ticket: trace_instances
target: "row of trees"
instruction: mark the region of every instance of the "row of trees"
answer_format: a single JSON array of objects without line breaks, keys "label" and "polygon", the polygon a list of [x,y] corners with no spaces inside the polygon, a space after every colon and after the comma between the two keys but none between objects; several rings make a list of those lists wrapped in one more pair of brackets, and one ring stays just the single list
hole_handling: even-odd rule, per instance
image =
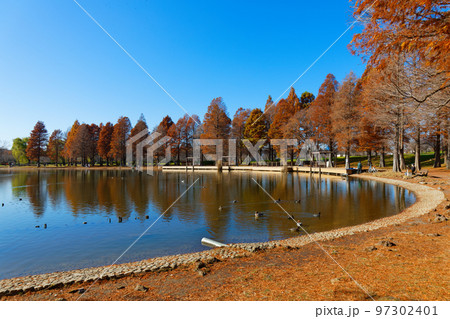
[{"label": "row of trees", "polygon": [[450,36],[448,30],[450,15],[448,8],[448,1],[442,0],[423,1],[419,0],[381,0],[374,2],[370,0],[357,0],[355,4],[354,17],[363,22],[364,30],[355,35],[350,45],[352,52],[364,56],[369,61],[363,80],[365,91],[363,100],[369,112],[381,130],[386,130],[392,141],[392,151],[394,155],[394,172],[403,169],[405,165],[403,157],[405,143],[412,139],[416,146],[416,166],[420,167],[419,159],[421,142],[424,136],[434,144],[435,154],[435,166],[440,166],[438,155],[441,150],[441,140],[444,136],[447,142],[444,146],[448,168],[450,159],[450,142],[449,135],[450,129],[449,110],[450,94]]},{"label": "row of trees", "polygon": [[[448,23],[450,16],[447,1],[439,0],[428,1],[418,0],[359,0],[354,2],[354,17],[363,22],[363,31],[355,35],[350,46],[353,53],[362,55],[369,62],[362,78],[357,78],[351,71],[340,84],[332,74],[328,74],[320,88],[317,97],[306,91],[298,97],[293,87],[285,100],[273,101],[269,95],[264,110],[239,108],[231,120],[222,97],[212,100],[202,122],[197,115],[185,115],[175,123],[168,115],[152,131],[171,138],[163,143],[170,146],[177,162],[187,159],[192,153],[192,142],[193,138],[216,139],[236,138],[238,159],[247,156],[243,141],[247,139],[253,144],[262,139],[267,139],[267,143],[259,145],[272,161],[278,150],[271,145],[270,139],[295,139],[300,142],[298,147],[291,147],[290,152],[292,160],[305,141],[313,140],[317,147],[330,151],[333,157],[339,152],[344,153],[347,160],[352,152],[365,152],[371,161],[373,154],[380,154],[379,166],[385,167],[384,153],[393,153],[393,171],[400,171],[406,168],[404,155],[408,146],[414,146],[416,167],[420,169],[420,154],[423,144],[431,145],[435,153],[434,166],[440,166],[442,149],[448,166],[450,161],[450,58]],[[39,161],[44,152],[55,162],[75,164],[79,161],[83,164],[99,162],[109,164],[114,161],[123,165],[125,161],[127,139],[140,134],[139,142],[144,140],[150,132],[142,115],[133,128],[127,117],[121,117],[116,124],[80,124],[77,120],[66,134],[58,130],[54,131],[47,142],[47,132],[43,123],[39,121],[28,139],[14,139],[13,154],[18,162]],[[164,156],[164,148],[160,148],[155,156]]]},{"label": "row of trees", "polygon": [[[290,147],[291,160],[297,156],[302,144],[308,140],[313,140],[317,147],[331,151],[333,157],[339,152],[345,154],[348,166],[350,153],[356,152],[365,152],[371,161],[373,154],[381,154],[379,166],[384,167],[384,154],[389,151],[394,154],[394,170],[405,169],[404,153],[405,145],[415,140],[418,160],[420,155],[420,141],[425,140],[428,144],[432,144],[436,151],[436,166],[440,165],[440,145],[442,137],[449,138],[447,134],[437,129],[439,125],[445,126],[444,120],[422,110],[423,122],[414,113],[414,104],[397,104],[399,98],[395,99],[386,79],[382,79],[383,73],[369,68],[360,80],[351,71],[340,85],[333,74],[328,74],[320,89],[317,97],[306,91],[299,98],[292,87],[287,98],[275,103],[268,97],[264,110],[239,108],[231,120],[223,99],[219,97],[212,100],[202,122],[197,115],[185,115],[175,122],[168,116],[164,117],[158,126],[150,131],[143,114],[133,127],[127,117],[120,117],[116,124],[81,124],[76,120],[67,133],[57,130],[53,131],[49,138],[43,122],[38,122],[27,139],[15,139],[13,143],[13,155],[20,164],[35,160],[40,166],[40,159],[46,154],[55,164],[83,165],[99,163],[109,165],[113,162],[124,166],[126,158],[126,141],[130,138],[140,135],[139,139],[135,142],[133,152],[136,153],[136,145],[155,131],[159,134],[153,143],[164,136],[170,137],[163,146],[171,146],[172,156],[177,163],[185,161],[193,154],[193,138],[212,139],[236,139],[238,162],[248,155],[243,140],[249,140],[253,145],[260,140],[267,140],[258,146],[271,160],[275,159],[278,150],[270,145],[271,139],[296,139],[300,144]],[[161,147],[154,153],[157,158],[165,155],[165,147]],[[204,147],[204,151],[212,151],[208,147]],[[416,163],[420,168],[420,160]]]}]

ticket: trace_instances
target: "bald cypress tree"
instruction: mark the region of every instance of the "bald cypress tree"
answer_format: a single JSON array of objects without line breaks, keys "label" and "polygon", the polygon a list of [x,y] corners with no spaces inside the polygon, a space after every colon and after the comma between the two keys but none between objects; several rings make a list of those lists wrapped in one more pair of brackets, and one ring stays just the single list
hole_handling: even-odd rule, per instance
[{"label": "bald cypress tree", "polygon": [[75,139],[77,132],[78,129],[80,125],[78,121],[79,120],[76,120],[67,134],[67,138],[63,151],[63,155],[67,160],[69,164],[70,165],[75,164],[76,166],[76,157],[74,145]]},{"label": "bald cypress tree", "polygon": [[111,146],[110,155],[113,158],[123,166],[126,160],[126,142],[129,137],[131,126],[129,118],[123,116],[118,119],[118,122],[114,126],[111,142]]},{"label": "bald cypress tree", "polygon": [[47,131],[43,122],[42,121],[38,121],[31,132],[30,137],[27,144],[26,154],[29,159],[37,162],[38,167],[40,167],[40,163],[41,157],[45,155],[45,151],[47,144],[48,136]]},{"label": "bald cypress tree", "polygon": [[[133,158],[135,158],[136,154],[136,146],[148,137],[148,127],[145,119],[143,114],[141,114],[136,124],[131,130],[130,135],[130,139],[134,137],[139,134],[144,134],[133,143],[132,148]],[[145,159],[145,155],[143,151],[142,155]]]},{"label": "bald cypress tree", "polygon": [[[106,161],[107,166],[109,166],[109,164],[111,156],[110,157],[111,144],[112,136],[114,128],[113,124],[109,122],[108,121],[105,125],[101,125],[100,129],[99,138],[97,145],[97,150],[99,155],[101,159]],[[100,165],[102,165],[103,164],[101,160]]]}]

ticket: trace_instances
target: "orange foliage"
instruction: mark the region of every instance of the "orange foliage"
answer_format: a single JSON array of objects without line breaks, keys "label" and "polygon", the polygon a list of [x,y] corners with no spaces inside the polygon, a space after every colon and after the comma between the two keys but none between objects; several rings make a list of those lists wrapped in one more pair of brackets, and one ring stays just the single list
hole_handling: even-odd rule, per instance
[{"label": "orange foliage", "polygon": [[354,16],[358,17],[364,13],[363,19],[367,20],[361,33],[355,35],[352,42],[353,52],[358,52],[371,57],[369,61],[372,65],[382,65],[392,57],[404,52],[418,54],[423,63],[435,66],[440,70],[450,71],[450,26],[449,22],[450,16],[447,0],[356,0]]},{"label": "orange foliage", "polygon": [[31,160],[37,161],[38,166],[40,166],[40,158],[45,155],[45,150],[47,143],[47,131],[43,122],[39,120],[34,127],[30,135],[27,146],[26,151],[27,158]]}]

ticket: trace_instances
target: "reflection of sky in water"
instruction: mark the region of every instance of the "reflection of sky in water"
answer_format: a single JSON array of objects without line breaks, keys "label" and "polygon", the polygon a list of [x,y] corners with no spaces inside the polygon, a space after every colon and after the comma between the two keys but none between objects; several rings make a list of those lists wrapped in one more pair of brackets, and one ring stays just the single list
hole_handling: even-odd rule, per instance
[{"label": "reflection of sky in water", "polygon": [[[382,184],[372,181],[352,179],[348,181],[335,178],[311,178],[307,175],[268,173],[206,173],[202,174],[162,173],[152,176],[135,172],[114,170],[92,171],[74,170],[48,171],[22,171],[12,174],[0,171],[0,203],[5,203],[5,207],[0,207],[0,278],[108,264],[113,261],[198,177],[199,181],[161,218],[123,258],[121,262],[131,261],[158,256],[204,250],[199,241],[203,237],[209,237],[222,242],[248,242],[272,240],[296,236],[289,231],[294,225],[280,209],[258,186],[251,178],[255,179],[275,198],[280,198],[282,206],[297,219],[301,220],[309,232],[323,231],[345,226],[358,224],[397,213],[413,203],[415,199],[412,193],[392,185]],[[258,220],[254,219],[254,210],[262,211],[265,215]],[[312,215],[320,211],[322,215],[318,219]]]}]

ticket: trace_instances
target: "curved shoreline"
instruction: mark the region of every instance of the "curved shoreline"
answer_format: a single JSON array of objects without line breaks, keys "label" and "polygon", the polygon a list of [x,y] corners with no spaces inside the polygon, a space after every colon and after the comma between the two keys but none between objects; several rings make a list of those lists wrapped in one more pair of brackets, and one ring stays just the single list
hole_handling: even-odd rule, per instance
[{"label": "curved shoreline", "polygon": [[315,241],[321,241],[334,239],[363,232],[367,232],[392,225],[402,223],[409,219],[423,215],[433,209],[445,199],[443,192],[423,185],[398,180],[369,176],[359,176],[356,178],[362,178],[399,186],[414,192],[416,198],[416,202],[397,215],[386,217],[362,224],[313,234],[309,235],[274,241],[255,243],[233,244],[227,247],[214,249],[200,252],[154,258],[130,263],[81,269],[62,272],[58,272],[5,279],[0,281],[0,295],[11,295],[23,292],[63,286],[65,285],[101,279],[116,278],[153,271],[164,271],[190,265],[201,260],[207,263],[212,263],[218,260],[248,256],[254,251],[279,247],[300,247]]}]

